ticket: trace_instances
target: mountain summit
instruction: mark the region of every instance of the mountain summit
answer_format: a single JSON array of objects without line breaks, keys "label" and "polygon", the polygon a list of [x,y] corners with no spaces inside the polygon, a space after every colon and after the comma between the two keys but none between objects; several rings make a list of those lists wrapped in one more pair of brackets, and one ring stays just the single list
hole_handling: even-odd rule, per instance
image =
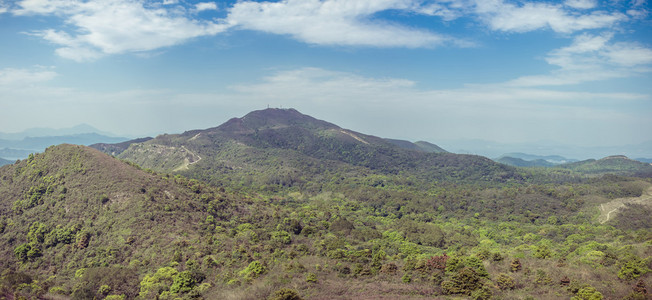
[{"label": "mountain summit", "polygon": [[431,143],[386,139],[349,130],[301,113],[294,109],[282,109],[270,108],[249,113],[243,117],[231,119],[219,126],[203,130],[194,130],[174,135],[166,134],[144,142],[133,143],[120,147],[94,146],[99,149],[125,149],[114,155],[154,170],[170,172],[180,172],[186,176],[215,182],[229,173],[228,179],[233,181],[233,174],[248,178],[251,173],[269,173],[264,181],[276,184],[291,185],[322,177],[324,172],[337,174],[347,172],[389,174],[408,173],[422,177],[427,180],[458,179],[504,180],[513,176],[513,170],[509,167],[497,164],[486,158],[478,156],[452,154]]}]

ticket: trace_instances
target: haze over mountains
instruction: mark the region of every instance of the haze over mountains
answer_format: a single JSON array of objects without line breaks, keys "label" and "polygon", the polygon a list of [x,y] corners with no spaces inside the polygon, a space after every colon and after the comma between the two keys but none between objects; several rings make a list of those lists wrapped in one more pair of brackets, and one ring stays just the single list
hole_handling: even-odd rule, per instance
[{"label": "haze over mountains", "polygon": [[27,157],[29,153],[41,152],[47,147],[64,143],[86,145],[104,142],[109,143],[117,143],[128,139],[123,137],[118,137],[110,133],[101,131],[87,124],[82,124],[69,128],[54,129],[48,128],[35,128],[16,133],[4,133],[0,132],[0,158],[4,158],[10,160],[23,159]]},{"label": "haze over mountains", "polygon": [[[583,147],[559,143],[552,141],[544,141],[524,143],[503,143],[485,140],[470,140],[460,137],[460,139],[446,139],[436,142],[449,151],[456,153],[462,153],[482,155],[487,157],[496,158],[503,156],[511,156],[508,154],[516,152],[540,156],[552,156],[557,155],[569,159],[581,160],[588,159],[597,159],[612,155],[625,155],[631,158],[652,158],[652,141],[642,139],[640,143],[631,145],[601,146]],[[602,142],[610,143],[606,140]]]}]

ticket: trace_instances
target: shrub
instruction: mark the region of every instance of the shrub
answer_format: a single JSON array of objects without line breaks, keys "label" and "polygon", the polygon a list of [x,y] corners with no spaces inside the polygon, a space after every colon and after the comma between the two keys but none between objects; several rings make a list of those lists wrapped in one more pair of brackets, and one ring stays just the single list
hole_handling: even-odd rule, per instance
[{"label": "shrub", "polygon": [[140,290],[139,297],[145,299],[155,298],[157,296],[162,292],[168,290],[168,288],[174,281],[174,277],[178,274],[177,270],[170,267],[164,267],[158,269],[156,273],[151,275],[146,275],[140,284]]},{"label": "shrub", "polygon": [[469,296],[474,291],[482,287],[481,276],[477,272],[470,268],[465,267],[452,276],[451,281],[446,281],[442,282],[441,286],[445,294],[463,294]]},{"label": "shrub", "polygon": [[522,266],[520,260],[517,258],[511,262],[510,267],[511,272],[516,272],[522,269]]},{"label": "shrub", "polygon": [[502,273],[500,274],[499,274],[496,280],[496,283],[501,290],[513,289],[515,288],[515,284],[513,278],[506,274]]},{"label": "shrub", "polygon": [[412,281],[412,277],[409,273],[405,273],[402,277],[402,282],[406,283],[410,283]]},{"label": "shrub", "polygon": [[175,277],[174,275],[173,283],[170,287],[170,292],[175,293],[185,293],[190,291],[195,286],[196,282],[192,275],[190,271],[179,272]]},{"label": "shrub", "polygon": [[633,280],[639,278],[640,276],[650,272],[650,269],[646,266],[645,261],[641,260],[637,258],[634,258],[624,263],[619,272],[618,277],[625,280]]},{"label": "shrub", "polygon": [[276,291],[267,299],[270,300],[303,300],[295,290],[287,288],[283,288],[281,289]]},{"label": "shrub", "polygon": [[252,280],[258,277],[262,274],[266,272],[266,268],[265,267],[260,261],[256,260],[257,261],[252,261],[246,268],[239,272],[239,275],[243,277],[244,279],[248,280]]},{"label": "shrub", "polygon": [[317,282],[317,278],[315,274],[313,273],[308,273],[306,277],[306,282],[311,283],[315,283]]},{"label": "shrub", "polygon": [[572,297],[571,300],[599,300],[603,299],[603,295],[598,291],[594,288],[589,286],[583,288],[578,291],[577,295]]},{"label": "shrub", "polygon": [[291,242],[291,238],[288,232],[286,231],[273,231],[271,237],[271,241],[275,248],[276,247],[280,247],[283,245],[292,243]]},{"label": "shrub", "polygon": [[482,287],[476,290],[471,293],[471,299],[476,300],[486,300],[491,299],[492,295],[491,289],[490,288],[486,286],[482,286]]}]

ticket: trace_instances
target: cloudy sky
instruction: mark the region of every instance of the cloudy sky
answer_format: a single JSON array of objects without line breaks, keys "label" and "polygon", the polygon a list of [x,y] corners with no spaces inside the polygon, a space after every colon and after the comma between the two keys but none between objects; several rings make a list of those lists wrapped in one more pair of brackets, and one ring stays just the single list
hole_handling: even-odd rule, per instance
[{"label": "cloudy sky", "polygon": [[556,143],[579,146],[608,146],[652,141],[652,23],[650,4],[645,0],[577,0],[555,1],[473,0],[330,0],[226,1],[204,2],[177,0],[148,1],[138,0],[32,0],[14,1],[0,0],[0,132],[15,132],[34,127],[64,128],[84,123],[121,135],[139,136],[217,126],[230,118],[268,107],[293,107],[304,113],[356,131],[385,137],[436,142],[459,139],[478,139],[507,143]]}]

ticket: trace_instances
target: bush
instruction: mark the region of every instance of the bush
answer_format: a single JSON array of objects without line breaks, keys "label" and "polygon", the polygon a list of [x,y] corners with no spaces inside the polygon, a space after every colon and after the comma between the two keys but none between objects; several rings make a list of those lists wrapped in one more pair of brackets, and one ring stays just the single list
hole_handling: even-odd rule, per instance
[{"label": "bush", "polygon": [[603,299],[603,295],[598,291],[594,288],[589,286],[590,287],[585,287],[579,290],[577,294],[577,295],[572,297],[571,300],[599,300]]},{"label": "bush", "polygon": [[515,288],[515,284],[513,278],[506,274],[502,273],[500,274],[499,274],[496,280],[496,283],[501,290],[513,289]]},{"label": "bush", "polygon": [[481,276],[477,272],[470,268],[465,267],[452,276],[451,281],[446,281],[442,282],[441,286],[445,294],[463,294],[468,296],[472,294],[472,292],[482,287]]},{"label": "bush", "polygon": [[278,290],[271,295],[268,299],[269,300],[303,300],[295,290],[287,288],[283,288],[279,290]]},{"label": "bush", "polygon": [[246,268],[239,272],[239,275],[243,277],[247,280],[252,280],[258,277],[267,271],[265,267],[261,262],[256,260],[257,261],[252,261]]},{"label": "bush", "polygon": [[641,260],[637,258],[634,258],[624,263],[619,272],[618,277],[625,280],[633,280],[639,278],[640,276],[650,272],[650,269],[646,266],[645,261]]},{"label": "bush", "polygon": [[516,272],[522,269],[522,266],[520,260],[517,258],[511,262],[510,267],[511,272]]}]

